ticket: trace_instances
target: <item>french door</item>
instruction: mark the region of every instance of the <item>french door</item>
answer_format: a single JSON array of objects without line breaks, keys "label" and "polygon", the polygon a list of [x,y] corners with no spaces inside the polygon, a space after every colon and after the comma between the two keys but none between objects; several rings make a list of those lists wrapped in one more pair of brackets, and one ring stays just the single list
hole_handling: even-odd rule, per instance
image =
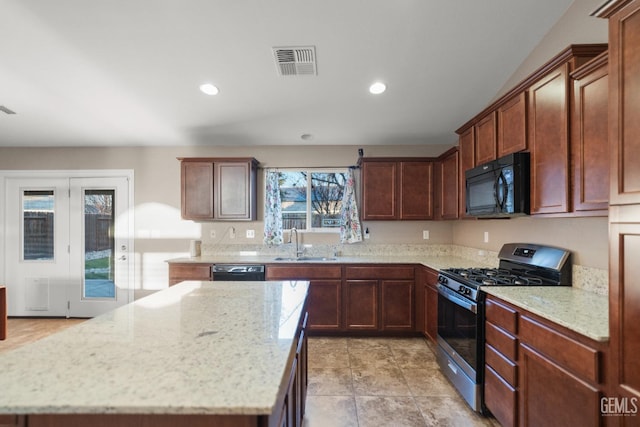
[{"label": "french door", "polygon": [[4,178],[5,223],[4,278],[8,294],[8,314],[12,316],[47,316],[90,317],[109,311],[132,300],[132,283],[133,261],[131,244],[132,240],[130,210],[130,178],[125,176],[90,177],[82,176],[39,176],[35,177],[9,176]]}]

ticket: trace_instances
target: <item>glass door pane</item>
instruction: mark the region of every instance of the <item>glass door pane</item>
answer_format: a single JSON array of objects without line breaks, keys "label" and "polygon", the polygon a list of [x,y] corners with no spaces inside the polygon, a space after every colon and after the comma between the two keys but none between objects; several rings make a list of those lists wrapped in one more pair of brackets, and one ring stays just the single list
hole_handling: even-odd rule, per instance
[{"label": "glass door pane", "polygon": [[114,229],[114,211],[115,193],[114,189],[100,190],[84,190],[83,208],[84,216],[84,275],[83,298],[107,298],[111,299],[115,298],[115,260]]},{"label": "glass door pane", "polygon": [[53,190],[25,190],[22,195],[23,233],[23,244],[22,259],[25,261],[52,261],[54,258],[54,216],[55,198]]}]

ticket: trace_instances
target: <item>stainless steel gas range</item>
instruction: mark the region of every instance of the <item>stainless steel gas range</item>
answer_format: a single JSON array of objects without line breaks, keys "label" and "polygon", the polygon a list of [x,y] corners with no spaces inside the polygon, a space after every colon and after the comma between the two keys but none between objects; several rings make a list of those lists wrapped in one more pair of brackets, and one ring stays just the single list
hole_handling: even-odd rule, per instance
[{"label": "stainless steel gas range", "polygon": [[483,286],[571,286],[572,261],[570,252],[560,248],[524,243],[507,243],[499,251],[499,267],[495,269],[483,268],[455,268],[440,270],[438,278],[438,338],[437,359],[441,369],[472,408],[479,412],[485,412],[483,402],[484,350],[484,295],[481,291]]}]

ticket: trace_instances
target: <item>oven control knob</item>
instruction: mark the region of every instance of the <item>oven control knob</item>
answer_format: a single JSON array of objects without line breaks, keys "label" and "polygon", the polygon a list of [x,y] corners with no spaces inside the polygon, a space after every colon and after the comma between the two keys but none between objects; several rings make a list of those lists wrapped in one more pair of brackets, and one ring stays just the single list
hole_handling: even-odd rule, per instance
[{"label": "oven control knob", "polygon": [[448,279],[447,278],[443,276],[439,276],[438,278],[438,282],[442,284],[446,284],[448,281]]},{"label": "oven control knob", "polygon": [[458,290],[458,292],[463,293],[461,294],[465,294],[465,287],[461,285]]}]

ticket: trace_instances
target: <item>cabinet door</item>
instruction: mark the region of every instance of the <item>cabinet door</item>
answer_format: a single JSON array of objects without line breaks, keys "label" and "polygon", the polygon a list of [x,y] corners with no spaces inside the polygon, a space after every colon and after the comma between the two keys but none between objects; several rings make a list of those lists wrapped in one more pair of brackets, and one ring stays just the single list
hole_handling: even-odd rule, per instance
[{"label": "cabinet door", "polygon": [[498,135],[497,139],[498,145],[498,157],[517,152],[522,151],[527,149],[527,113],[526,92],[522,92],[499,107],[497,112],[498,130]]},{"label": "cabinet door", "polygon": [[524,427],[545,426],[601,426],[600,403],[600,391],[574,376],[540,353],[525,345],[520,344],[521,356],[519,360],[520,370],[520,425]]},{"label": "cabinet door", "polygon": [[414,314],[414,282],[402,280],[383,280],[380,282],[381,290],[381,301],[382,313],[381,318],[383,331],[394,330],[412,331],[414,328],[415,315]]},{"label": "cabinet door", "polygon": [[552,213],[564,213],[569,211],[569,160],[568,137],[568,88],[567,79],[568,65],[565,64],[550,73],[535,84],[529,89],[529,143],[531,147],[531,214]]},{"label": "cabinet door", "polygon": [[475,166],[475,155],[474,128],[471,127],[459,136],[459,159],[460,163],[459,168],[459,213],[461,218],[466,216],[466,183],[465,172]]},{"label": "cabinet door", "polygon": [[438,293],[436,287],[430,284],[424,284],[424,296],[425,300],[424,304],[425,310],[425,335],[435,344],[437,341],[438,314],[437,310],[438,306]]},{"label": "cabinet door", "polygon": [[214,201],[213,162],[187,162],[183,161],[181,164],[181,211],[183,219],[202,220],[210,220],[214,218],[214,212],[213,207]]},{"label": "cabinet door", "polygon": [[252,198],[253,190],[251,176],[252,170],[250,162],[219,162],[214,165],[215,196],[214,200],[215,218],[222,220],[239,220],[254,219],[255,215],[251,213],[254,211],[255,202]]},{"label": "cabinet door", "polygon": [[433,219],[433,208],[432,204],[433,194],[433,162],[418,161],[414,162],[400,162],[400,219],[413,220],[426,220]]},{"label": "cabinet door", "polygon": [[475,162],[477,165],[485,163],[496,159],[497,135],[497,127],[496,112],[492,112],[480,120],[475,126]]},{"label": "cabinet door", "polygon": [[609,194],[609,155],[608,132],[608,75],[606,63],[589,73],[574,80],[574,98],[572,118],[572,142],[571,151],[573,170],[573,210],[578,213],[588,211],[600,210],[607,214]]},{"label": "cabinet door", "polygon": [[345,280],[346,290],[345,302],[346,304],[346,325],[348,329],[355,330],[377,330],[379,325],[378,314],[378,280]]},{"label": "cabinet door", "polygon": [[456,150],[441,160],[440,177],[439,182],[441,183],[440,206],[441,211],[439,217],[443,219],[458,219],[458,179],[459,175],[458,170],[458,151]]},{"label": "cabinet door", "polygon": [[397,199],[397,162],[363,162],[362,167],[362,200],[363,220],[390,220],[397,219],[396,207]]},{"label": "cabinet door", "polygon": [[494,416],[499,422],[502,427],[512,427],[517,425],[517,390],[502,378],[489,366],[485,364],[485,375],[484,394],[485,404]]},{"label": "cabinet door", "polygon": [[610,223],[610,296],[610,365],[611,377],[616,395],[628,398],[640,398],[640,330],[637,325],[640,314],[640,283],[636,278],[640,276],[640,264],[637,259],[640,252],[640,206],[634,205],[626,208],[631,212],[619,212],[620,208],[616,207],[612,212],[616,220],[622,222],[634,219],[637,223]]},{"label": "cabinet door", "polygon": [[311,280],[308,301],[309,323],[309,331],[320,330],[324,331],[331,330],[338,330],[342,329],[342,313],[341,309],[342,301],[342,284],[341,280]]},{"label": "cabinet door", "polygon": [[640,44],[640,2],[632,1],[609,19],[609,44],[610,114],[609,139],[611,143],[611,180],[610,203],[614,205],[635,203],[640,205],[640,168],[637,163],[640,158],[640,89],[640,56],[637,51]]},{"label": "cabinet door", "polygon": [[171,286],[183,281],[187,280],[212,281],[212,273],[211,264],[187,263],[179,264],[181,263],[169,263],[169,285]]}]

